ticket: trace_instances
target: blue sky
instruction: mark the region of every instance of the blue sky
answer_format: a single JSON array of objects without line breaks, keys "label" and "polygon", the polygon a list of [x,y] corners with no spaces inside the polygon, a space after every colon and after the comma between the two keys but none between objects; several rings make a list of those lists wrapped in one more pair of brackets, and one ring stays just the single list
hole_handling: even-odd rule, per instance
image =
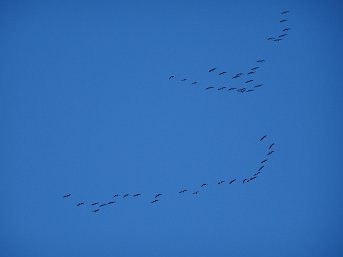
[{"label": "blue sky", "polygon": [[[0,1],[0,27],[2,38],[0,52],[1,173],[0,256],[7,256],[218,256],[342,256],[342,174],[339,162],[342,151],[342,90],[340,74],[342,55],[342,4],[338,1],[151,1]],[[254,92],[217,91],[218,85],[237,86],[232,76],[239,72],[247,73],[260,58],[266,60],[253,76],[254,82],[264,84]],[[275,151],[260,175],[253,181],[243,184],[242,180],[256,172],[273,142]],[[112,195],[130,193],[128,198],[119,197],[116,203],[92,214],[90,203],[97,201],[103,203],[113,200]],[[279,43],[265,40],[285,27],[291,27],[288,36]],[[156,193],[163,193],[158,204],[150,204]],[[185,187],[190,191],[182,195],[176,192]],[[278,21],[284,16],[289,20],[283,25]],[[211,67],[217,67],[216,73],[207,72]],[[67,199],[61,198],[67,192],[73,195]],[[218,71],[227,71],[226,75],[218,76]],[[279,13],[285,10],[291,10],[286,16]],[[141,197],[133,198],[133,193],[141,193]],[[226,182],[235,178],[236,182],[230,185]],[[207,86],[216,86],[211,90],[203,90]],[[221,186],[216,183],[222,179],[226,181]],[[266,134],[267,138],[260,143],[259,139]],[[86,202],[83,206],[75,207],[81,201]],[[200,188],[201,183],[208,183],[207,187]],[[200,189],[198,196],[190,193]],[[175,79],[167,80],[173,74]]]}]

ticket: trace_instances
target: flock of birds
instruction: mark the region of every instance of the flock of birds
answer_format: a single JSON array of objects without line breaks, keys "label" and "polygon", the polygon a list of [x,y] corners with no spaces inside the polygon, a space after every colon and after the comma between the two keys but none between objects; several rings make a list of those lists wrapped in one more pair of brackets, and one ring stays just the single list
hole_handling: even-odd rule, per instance
[{"label": "flock of birds", "polygon": [[[260,83],[256,83],[253,77],[260,68],[262,64],[267,60],[264,59],[260,59],[256,61],[258,64],[251,67],[248,71],[236,73],[231,76],[231,79],[236,82],[244,84],[239,86],[230,86],[224,85],[220,86],[208,85],[204,85],[204,90],[209,90],[228,91],[242,93],[247,93],[256,91],[256,90],[264,85]],[[259,166],[250,176],[242,178],[233,178],[225,180],[220,180],[213,184],[221,185],[226,184],[230,185],[236,183],[247,184],[257,179],[264,171],[265,167],[274,153],[274,143],[269,143],[264,158],[260,161]],[[145,195],[141,193],[126,193],[122,194],[114,194],[110,200],[90,202],[80,201],[73,203],[78,207],[91,206],[91,212],[96,213],[103,209],[103,208],[117,203],[119,199],[124,200],[130,198],[141,198]],[[191,190],[188,188],[183,188],[176,191],[179,195],[190,194],[196,196],[205,191],[209,183],[203,183],[196,190]],[[278,35],[268,37],[266,41],[278,42],[282,41],[288,35],[289,27],[283,27]],[[186,83],[190,81],[191,85],[197,85],[202,84],[195,80],[190,80],[187,78],[178,78],[174,75],[169,76],[169,80],[177,80],[182,83]],[[153,205],[156,204],[162,200],[165,194],[157,193],[150,197],[149,203]],[[226,76],[229,72],[221,70],[215,67],[213,67],[208,70],[209,73],[218,75],[219,76]],[[265,142],[269,138],[265,135],[260,138],[259,142]],[[64,200],[72,198],[72,193],[63,195]],[[284,25],[287,21],[287,19],[281,19],[279,22]],[[283,17],[289,13],[289,11],[280,12]]]},{"label": "flock of birds", "polygon": [[[249,69],[244,72],[239,72],[231,74],[231,81],[218,86],[214,85],[204,85],[202,88],[205,90],[215,90],[223,92],[225,91],[241,93],[248,93],[256,91],[265,84],[255,81],[254,76],[261,67],[261,64],[265,62],[265,59],[260,59],[256,61],[258,66],[255,65]],[[268,37],[266,41],[278,42],[282,41],[288,34],[288,32],[292,29],[286,26],[282,26],[281,31],[278,35]],[[189,82],[190,85],[197,86],[202,84],[198,80],[194,80],[187,78],[182,77],[178,78],[174,75],[170,75],[168,80],[174,80],[180,83],[185,83]],[[209,73],[224,77],[228,75],[228,71],[220,70],[216,67],[208,68]],[[287,19],[282,18],[279,23],[283,24],[287,23]],[[289,11],[282,11],[281,14],[283,17],[289,13]]]},{"label": "flock of birds", "polygon": [[[212,184],[222,185],[225,183],[229,185],[241,182],[242,184],[246,184],[253,181],[259,177],[264,171],[265,166],[269,161],[274,152],[274,147],[275,143],[267,144],[267,150],[264,157],[260,162],[258,167],[252,174],[247,177],[240,178],[232,178],[225,180],[220,180]],[[118,194],[114,194],[110,200],[102,201],[89,202],[83,201],[78,201],[75,205],[76,207],[87,206],[91,207],[91,212],[96,213],[103,209],[103,207],[109,206],[117,203],[120,199],[124,200],[130,198],[140,198],[145,195],[142,193],[136,193],[138,192],[132,194],[128,193]],[[201,184],[197,189],[190,190],[189,188],[182,188],[174,192],[182,195],[188,193],[196,196],[200,194],[210,184],[206,182]],[[155,193],[149,201],[148,203],[153,204],[157,203],[163,199],[164,193]],[[264,143],[267,139],[267,135],[265,135],[260,138],[259,142]],[[63,198],[68,199],[72,197],[71,193],[63,195]]]}]

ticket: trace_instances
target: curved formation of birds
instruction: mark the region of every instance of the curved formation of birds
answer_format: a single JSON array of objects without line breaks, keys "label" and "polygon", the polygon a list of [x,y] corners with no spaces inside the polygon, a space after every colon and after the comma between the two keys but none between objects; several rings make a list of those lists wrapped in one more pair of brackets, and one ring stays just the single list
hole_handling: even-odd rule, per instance
[{"label": "curved formation of birds", "polygon": [[[260,69],[262,64],[267,60],[263,59],[260,59],[256,61],[259,66],[251,67],[248,71],[235,73],[232,75],[231,79],[243,83],[243,85],[237,86],[233,86],[223,85],[219,86],[209,85],[204,85],[204,90],[213,90],[246,93],[253,92],[264,85],[261,83],[256,83],[253,78],[253,75]],[[131,198],[141,198],[145,195],[140,192],[131,193],[125,192],[127,193],[116,193],[111,198],[104,201],[94,201],[92,202],[80,200],[74,202],[74,206],[79,208],[89,206],[91,212],[96,213],[111,205],[113,205],[123,200]],[[238,183],[247,184],[256,180],[264,171],[265,166],[269,161],[274,152],[274,142],[269,143],[264,158],[260,161],[259,166],[250,176],[241,178],[233,178],[221,180],[213,182],[214,185],[220,186],[225,184],[230,185]],[[185,187],[175,191],[178,195],[191,194],[195,197],[206,190],[207,187],[212,184],[207,182],[201,184],[194,190]],[[284,40],[291,28],[286,26],[282,28],[280,33],[277,35],[271,36],[266,39],[267,41],[278,42]],[[164,193],[158,192],[151,196],[147,202],[148,204],[154,205],[163,200]],[[178,78],[174,75],[170,75],[168,80],[175,80],[181,82],[191,81],[191,85],[202,85],[198,81],[185,78]],[[208,69],[209,73],[217,74],[219,76],[224,76],[229,73],[214,67]],[[71,192],[63,195],[63,199],[73,199]],[[262,143],[266,142],[269,136],[265,135],[258,140]],[[287,19],[282,19],[278,21],[282,24],[287,23]],[[283,17],[289,13],[289,11],[280,12]],[[241,79],[246,77],[246,79],[242,81]]]}]

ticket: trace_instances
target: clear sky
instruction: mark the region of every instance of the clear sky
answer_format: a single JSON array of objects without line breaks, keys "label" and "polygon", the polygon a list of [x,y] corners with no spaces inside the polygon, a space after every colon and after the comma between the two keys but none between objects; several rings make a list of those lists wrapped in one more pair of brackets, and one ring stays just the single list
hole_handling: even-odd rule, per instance
[{"label": "clear sky", "polygon": [[[339,161],[342,157],[342,85],[341,81],[343,33],[342,4],[338,1],[180,1],[0,1],[0,112],[1,116],[0,179],[0,257],[136,256],[163,257],[203,256],[326,257],[343,256],[342,237],[342,169]],[[258,178],[243,184],[241,180],[253,176],[274,141],[274,151]],[[93,214],[91,203],[112,201],[114,194],[120,194],[114,204],[101,207],[99,212]],[[252,92],[227,91],[228,87],[251,86],[264,84]],[[281,29],[292,28],[281,42],[267,41],[267,37],[280,35]],[[150,204],[156,193],[163,193],[158,203]],[[261,66],[254,74],[246,75],[254,66]],[[241,78],[232,79],[235,73],[244,73]],[[190,190],[183,194],[177,192],[184,188]],[[280,15],[283,10],[291,10],[288,14]],[[266,59],[265,63],[255,63],[259,59]],[[254,82],[244,83],[250,77]],[[204,90],[208,85],[216,88]],[[285,17],[287,22],[279,23]]]}]

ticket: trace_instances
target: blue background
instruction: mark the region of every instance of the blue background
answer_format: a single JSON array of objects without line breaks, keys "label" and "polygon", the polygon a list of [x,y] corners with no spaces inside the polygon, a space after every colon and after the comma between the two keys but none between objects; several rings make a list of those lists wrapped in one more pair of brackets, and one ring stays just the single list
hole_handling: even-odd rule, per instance
[{"label": "blue background", "polygon": [[[342,68],[342,4],[336,1],[261,1],[0,1],[0,111],[1,115],[0,180],[1,205],[0,224],[0,256],[19,256],[242,256],[343,256],[342,239],[342,170],[339,162],[342,156],[342,85],[340,76]],[[231,76],[256,66],[256,59],[266,59],[254,78],[265,85],[251,94],[204,89],[204,85],[232,84]],[[271,142],[275,142],[275,152],[261,175],[255,181],[242,185],[242,179],[255,173]],[[109,202],[115,193],[143,193],[139,198],[118,199],[116,204],[104,207],[97,213],[92,213],[89,204],[93,201]],[[283,42],[276,43],[265,40],[287,26],[293,28]],[[196,196],[176,193],[183,187],[195,192],[204,182],[210,184]],[[212,66],[229,73],[221,77],[208,71]],[[155,193],[164,193],[158,204],[150,205]],[[240,179],[237,183],[217,185],[218,180]],[[278,20],[287,16],[287,24],[281,25]],[[258,142],[263,134],[268,134],[266,141]],[[61,198],[65,193],[73,193],[69,199]],[[282,10],[291,10],[289,14],[281,16]],[[74,206],[84,200],[86,205],[79,207]],[[180,83],[179,78],[188,78],[188,82]],[[200,81],[197,85],[189,84],[194,80]],[[176,80],[167,80],[173,74]]]}]

